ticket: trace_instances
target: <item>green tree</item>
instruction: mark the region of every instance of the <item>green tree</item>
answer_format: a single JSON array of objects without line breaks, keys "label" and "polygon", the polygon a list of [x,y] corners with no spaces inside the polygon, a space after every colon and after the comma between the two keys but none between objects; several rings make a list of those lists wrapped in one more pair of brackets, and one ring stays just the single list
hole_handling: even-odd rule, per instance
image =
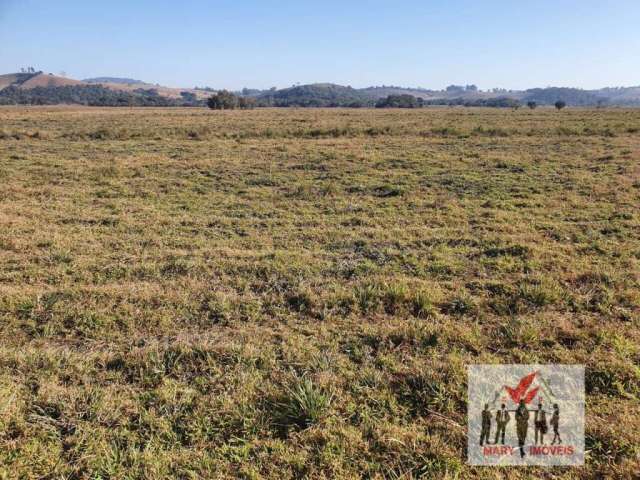
[{"label": "green tree", "polygon": [[537,103],[534,101],[529,101],[528,103],[527,101],[527,106],[532,110],[537,108]]},{"label": "green tree", "polygon": [[559,111],[566,107],[566,102],[562,101],[563,100],[559,100],[555,102],[555,108]]},{"label": "green tree", "polygon": [[215,110],[230,110],[234,109],[238,107],[239,103],[238,97],[226,90],[219,91],[208,99],[207,102],[208,107]]},{"label": "green tree", "polygon": [[390,95],[384,99],[380,99],[376,104],[376,108],[419,108],[424,106],[424,100],[420,101],[415,97],[411,95],[405,94],[400,95]]}]

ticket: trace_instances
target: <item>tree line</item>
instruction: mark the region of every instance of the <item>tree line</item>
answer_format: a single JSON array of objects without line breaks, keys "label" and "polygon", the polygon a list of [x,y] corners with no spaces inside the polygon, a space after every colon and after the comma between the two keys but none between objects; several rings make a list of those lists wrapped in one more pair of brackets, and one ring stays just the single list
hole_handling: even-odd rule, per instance
[{"label": "tree line", "polygon": [[[304,86],[277,92],[271,90],[258,96],[242,95],[223,90],[215,92],[206,100],[201,100],[192,92],[183,91],[180,98],[172,98],[161,96],[156,89],[137,89],[133,91],[125,91],[109,89],[100,85],[69,85],[54,87],[38,87],[31,89],[22,89],[13,85],[0,91],[0,105],[40,105],[73,104],[92,106],[136,106],[163,107],[184,106],[193,107],[205,105],[214,110],[252,109],[258,107],[337,107],[360,108],[372,107],[381,108],[421,108],[429,106],[456,106],[506,108],[519,108],[523,105],[519,100],[509,97],[482,98],[478,99],[460,97],[452,98],[425,99],[408,94],[392,94],[378,100],[362,97],[355,90],[348,87],[324,86]],[[563,100],[549,101],[545,98],[544,104],[552,103],[559,111],[567,106],[567,102]],[[524,104],[533,109],[538,106],[538,101],[530,99]],[[464,88],[469,91],[473,86]]]},{"label": "tree line", "polygon": [[37,87],[30,89],[22,89],[13,85],[0,91],[0,105],[41,105],[74,104],[90,106],[131,106],[154,107],[189,106],[203,106],[204,102],[199,100],[189,92],[184,92],[179,100],[162,96],[154,89],[137,89],[131,92],[109,89],[99,85],[68,85],[55,87]]}]

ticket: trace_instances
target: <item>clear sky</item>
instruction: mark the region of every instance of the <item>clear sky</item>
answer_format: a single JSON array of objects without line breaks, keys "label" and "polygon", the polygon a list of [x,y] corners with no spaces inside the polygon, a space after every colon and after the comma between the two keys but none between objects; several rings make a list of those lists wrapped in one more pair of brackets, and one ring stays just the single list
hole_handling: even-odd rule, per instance
[{"label": "clear sky", "polygon": [[449,84],[475,83],[482,89],[496,87],[515,89],[551,86],[599,87],[640,85],[640,0],[447,0],[325,0],[321,1],[231,0],[218,1],[192,0],[0,0],[0,73],[13,72],[24,66],[55,73],[65,71],[69,77],[125,76],[170,86],[210,86],[215,88],[286,87],[296,83],[330,82],[359,87],[382,84],[442,88]]}]

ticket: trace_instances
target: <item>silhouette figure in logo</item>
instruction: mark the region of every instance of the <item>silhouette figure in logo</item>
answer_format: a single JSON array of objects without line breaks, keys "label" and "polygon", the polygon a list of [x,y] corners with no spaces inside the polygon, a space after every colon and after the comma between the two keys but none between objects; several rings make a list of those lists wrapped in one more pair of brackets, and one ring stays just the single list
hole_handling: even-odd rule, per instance
[{"label": "silhouette figure in logo", "polygon": [[505,443],[505,432],[507,423],[510,421],[510,417],[509,413],[506,409],[505,403],[501,405],[501,410],[498,410],[496,414],[496,420],[497,428],[495,436],[495,444],[498,444],[500,437],[501,439],[501,444],[504,445]]},{"label": "silhouette figure in logo", "polygon": [[543,409],[542,402],[539,402],[538,408],[535,412],[534,424],[535,428],[535,445],[544,444],[544,435],[548,432],[548,427],[546,417],[546,413]]},{"label": "silhouette figure in logo", "polygon": [[488,404],[485,404],[484,409],[482,412],[482,421],[481,428],[480,447],[486,442],[487,444],[491,443],[489,439],[491,426],[491,413],[488,408]]},{"label": "silhouette figure in logo", "polygon": [[558,404],[557,403],[552,406],[554,410],[550,422],[552,427],[554,431],[554,436],[551,444],[554,445],[557,441],[560,445],[562,442],[559,432],[559,422],[560,418],[559,417],[560,413]]},{"label": "silhouette figure in logo", "polygon": [[518,441],[520,452],[521,457],[524,458],[525,454],[524,447],[526,440],[528,428],[529,416],[530,416],[524,400],[520,400],[519,405],[515,413],[516,426]]}]

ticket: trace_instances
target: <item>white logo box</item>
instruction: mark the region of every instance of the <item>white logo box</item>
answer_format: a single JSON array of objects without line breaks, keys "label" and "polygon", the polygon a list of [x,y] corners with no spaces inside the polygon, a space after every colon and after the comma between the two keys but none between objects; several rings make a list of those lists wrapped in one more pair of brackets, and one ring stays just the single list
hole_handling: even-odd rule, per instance
[{"label": "white logo box", "polygon": [[472,465],[536,465],[543,466],[584,465],[584,420],[585,404],[584,365],[472,365],[468,367],[468,462]]}]

